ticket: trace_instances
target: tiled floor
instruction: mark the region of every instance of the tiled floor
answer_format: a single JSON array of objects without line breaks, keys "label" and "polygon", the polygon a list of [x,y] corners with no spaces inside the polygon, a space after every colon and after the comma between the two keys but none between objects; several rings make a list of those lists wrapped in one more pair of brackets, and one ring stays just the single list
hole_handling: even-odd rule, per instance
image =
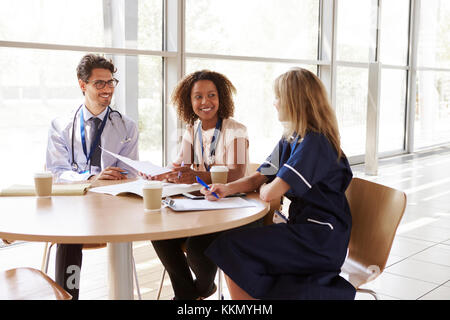
[{"label": "tiled floor", "polygon": [[[379,171],[377,176],[368,176],[364,174],[364,166],[353,166],[354,176],[383,184],[404,191],[407,195],[407,207],[403,218],[397,231],[386,268],[383,273],[372,283],[363,286],[374,290],[379,293],[382,299],[434,299],[450,300],[450,147],[446,146],[430,151],[381,160],[379,164]],[[357,299],[372,299],[368,294],[357,294]]]},{"label": "tiled floor", "polygon": [[[450,300],[450,145],[430,151],[380,160],[378,176],[365,176],[363,166],[353,166],[354,176],[377,182],[406,192],[408,200],[406,211],[397,232],[385,271],[373,282],[365,286],[376,291],[381,299],[395,300],[436,299]],[[107,299],[107,253],[106,249],[84,251],[83,266],[81,276],[81,284],[80,299]],[[149,242],[136,242],[133,246],[141,290],[144,299],[155,299],[162,268]],[[40,243],[22,243],[16,245],[0,249],[0,270],[22,266],[40,268],[44,245]],[[168,277],[166,278],[161,299],[170,299],[173,295]],[[53,251],[49,274],[54,277],[54,253]],[[357,294],[356,299],[373,299],[369,294]],[[225,299],[230,299],[225,285]],[[216,299],[215,295],[209,299]]]}]

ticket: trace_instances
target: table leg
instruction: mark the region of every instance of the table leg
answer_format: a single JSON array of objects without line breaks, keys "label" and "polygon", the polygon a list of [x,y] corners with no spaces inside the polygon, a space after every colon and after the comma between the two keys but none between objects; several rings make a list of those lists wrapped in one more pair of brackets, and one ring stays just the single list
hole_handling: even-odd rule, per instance
[{"label": "table leg", "polygon": [[133,277],[132,254],[132,245],[131,241],[126,243],[108,243],[108,260],[109,258],[108,269],[109,295],[109,300],[133,300],[134,296],[133,291]]}]

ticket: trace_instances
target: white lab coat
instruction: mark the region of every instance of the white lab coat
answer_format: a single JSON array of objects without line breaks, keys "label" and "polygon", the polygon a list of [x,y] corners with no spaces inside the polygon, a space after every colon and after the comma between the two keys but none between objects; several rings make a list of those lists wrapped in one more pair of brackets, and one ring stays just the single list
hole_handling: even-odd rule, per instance
[{"label": "white lab coat", "polygon": [[[63,119],[59,118],[54,119],[49,130],[47,151],[46,156],[46,168],[53,173],[56,181],[78,181],[87,180],[91,175],[101,173],[93,167],[93,171],[89,172],[89,166],[81,144],[80,119],[79,112],[75,115],[75,111],[70,118]],[[136,123],[125,115],[122,115],[123,123],[117,111],[111,114],[111,120],[108,118],[101,136],[100,146],[107,150],[120,155],[128,157],[134,160],[138,160],[138,129]],[[137,172],[133,169],[106,152],[102,151],[101,158],[101,170],[109,166],[119,167],[129,172],[128,178],[132,178],[136,176]],[[91,142],[88,135],[90,123],[87,121],[93,116],[85,106],[86,105],[82,105],[85,124],[86,140],[87,151],[89,155]],[[72,134],[74,132],[75,136],[73,145],[75,162],[78,166],[77,172],[72,170]],[[98,116],[102,121],[106,115],[107,109]],[[88,172],[82,174],[87,168]],[[75,119],[75,126],[72,125]]]}]

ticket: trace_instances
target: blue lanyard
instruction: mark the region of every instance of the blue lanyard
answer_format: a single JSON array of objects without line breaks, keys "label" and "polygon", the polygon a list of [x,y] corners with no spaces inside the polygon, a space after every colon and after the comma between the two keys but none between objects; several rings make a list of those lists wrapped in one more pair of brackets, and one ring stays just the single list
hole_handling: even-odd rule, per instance
[{"label": "blue lanyard", "polygon": [[[210,150],[210,158],[212,159],[210,164],[213,164],[215,161],[214,156],[215,158],[215,154],[216,148],[222,125],[222,118],[219,118],[216,124],[214,134],[211,141]],[[204,150],[202,140],[202,135],[201,130],[202,122],[200,121],[198,126],[197,133],[202,152],[202,157],[206,170],[208,171],[210,170],[210,166],[204,161]],[[194,156],[195,154],[195,147],[194,149]],[[195,137],[194,140],[195,142]]]},{"label": "blue lanyard", "polygon": [[[101,125],[99,129],[95,138],[92,142],[89,154],[87,152],[86,140],[85,135],[85,128],[84,123],[83,108],[81,109],[80,114],[80,129],[83,151],[85,155],[87,160],[86,159],[87,163],[89,163],[94,150],[96,149],[100,142],[101,135],[107,121],[110,109],[108,108]],[[87,169],[86,171],[83,172],[87,172]]]}]

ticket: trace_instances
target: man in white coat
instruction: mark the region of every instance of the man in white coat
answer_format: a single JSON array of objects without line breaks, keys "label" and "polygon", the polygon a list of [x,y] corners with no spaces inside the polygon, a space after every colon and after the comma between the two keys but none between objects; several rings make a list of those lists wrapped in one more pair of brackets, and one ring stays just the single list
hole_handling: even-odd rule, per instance
[{"label": "man in white coat", "polygon": [[[84,101],[68,119],[54,119],[51,124],[49,134],[46,158],[46,168],[53,173],[56,181],[78,181],[98,179],[119,180],[136,177],[136,171],[102,150],[100,146],[107,150],[138,161],[138,128],[134,121],[109,107],[118,80],[113,77],[116,70],[112,62],[99,55],[87,54],[81,60],[77,68],[77,75],[80,87],[84,97]],[[79,277],[82,260],[82,244],[58,244],[56,260],[56,282],[69,292],[74,299],[78,299],[79,291]]]}]

